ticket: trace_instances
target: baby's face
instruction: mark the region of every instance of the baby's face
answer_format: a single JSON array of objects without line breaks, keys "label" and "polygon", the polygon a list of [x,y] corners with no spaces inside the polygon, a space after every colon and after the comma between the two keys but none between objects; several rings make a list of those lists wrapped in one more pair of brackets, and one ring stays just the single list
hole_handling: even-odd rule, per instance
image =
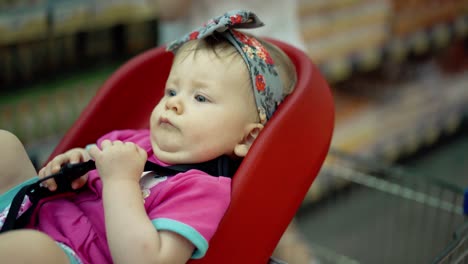
[{"label": "baby's face", "polygon": [[256,122],[256,115],[255,104],[251,95],[249,75],[242,59],[233,59],[232,55],[224,59],[221,53],[219,58],[211,51],[202,48],[196,52],[184,53],[176,57],[165,88],[165,94],[153,111],[150,122],[152,147],[156,156],[164,162],[176,164],[181,163],[196,163],[210,160],[224,154],[232,155],[235,146],[243,140],[248,125]]}]

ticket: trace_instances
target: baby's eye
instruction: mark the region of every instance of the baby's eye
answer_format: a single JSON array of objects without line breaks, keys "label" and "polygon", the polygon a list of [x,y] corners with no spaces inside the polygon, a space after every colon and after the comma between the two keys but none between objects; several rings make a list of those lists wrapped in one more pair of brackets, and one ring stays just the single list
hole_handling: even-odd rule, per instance
[{"label": "baby's eye", "polygon": [[205,97],[202,95],[196,95],[195,98],[198,102],[206,102],[207,101],[206,97]]},{"label": "baby's eye", "polygon": [[166,95],[171,97],[176,95],[176,91],[172,89],[167,89],[166,91]]}]

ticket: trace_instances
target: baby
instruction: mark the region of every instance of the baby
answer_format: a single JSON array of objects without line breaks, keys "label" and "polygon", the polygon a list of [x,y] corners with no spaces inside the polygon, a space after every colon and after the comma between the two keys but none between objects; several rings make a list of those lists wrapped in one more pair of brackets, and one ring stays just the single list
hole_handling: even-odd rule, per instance
[{"label": "baby", "polygon": [[[295,69],[288,57],[278,47],[236,30],[263,25],[253,13],[245,11],[233,11],[209,21],[206,25],[167,46],[176,55],[166,84],[165,93],[151,114],[149,129],[113,131],[100,138],[97,143],[86,149],[76,148],[57,156],[38,172],[40,178],[57,172],[63,164],[80,162],[94,159],[97,168],[73,182],[72,187],[77,190],[76,194],[58,196],[41,204],[31,224],[33,228],[10,231],[0,235],[0,259],[24,263],[185,263],[192,258],[203,258],[208,248],[209,242],[230,202],[231,182],[229,177],[213,177],[202,171],[194,169],[171,176],[159,177],[153,173],[143,173],[146,160],[165,166],[176,164],[198,164],[224,157],[237,161],[246,156],[250,148],[280,103],[292,90],[296,82]],[[0,168],[0,186],[5,193],[0,197],[1,224],[13,196],[22,185],[36,181],[36,174],[19,140],[9,132],[0,131]],[[42,185],[52,191],[58,187],[52,179]],[[26,208],[31,204],[26,198],[21,207]]]}]

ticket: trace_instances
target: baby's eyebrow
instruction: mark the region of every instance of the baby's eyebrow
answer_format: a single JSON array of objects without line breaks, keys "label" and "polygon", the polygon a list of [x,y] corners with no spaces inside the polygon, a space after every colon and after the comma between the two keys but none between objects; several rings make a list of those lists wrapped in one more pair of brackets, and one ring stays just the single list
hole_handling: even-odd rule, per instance
[{"label": "baby's eyebrow", "polygon": [[193,83],[193,87],[199,89],[205,89],[209,87],[211,85],[213,85],[213,82],[208,80],[198,79],[197,80],[193,80],[192,83]]}]

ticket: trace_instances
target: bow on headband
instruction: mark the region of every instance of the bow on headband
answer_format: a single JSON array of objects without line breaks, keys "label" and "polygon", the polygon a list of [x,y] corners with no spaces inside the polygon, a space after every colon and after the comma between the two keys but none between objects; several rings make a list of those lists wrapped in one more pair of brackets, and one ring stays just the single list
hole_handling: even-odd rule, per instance
[{"label": "bow on headband", "polygon": [[239,28],[256,28],[264,25],[253,12],[237,10],[228,12],[223,15],[210,20],[203,26],[195,30],[178,40],[174,41],[168,45],[167,50],[174,52],[184,44],[190,40],[201,39],[213,34],[215,31],[220,33],[225,37],[227,41],[233,45],[243,58],[247,66],[252,83],[257,108],[259,112],[260,121],[263,125],[271,118],[277,107],[284,98],[283,94],[282,83],[275,66],[274,62],[266,48],[256,39],[234,29]]}]

